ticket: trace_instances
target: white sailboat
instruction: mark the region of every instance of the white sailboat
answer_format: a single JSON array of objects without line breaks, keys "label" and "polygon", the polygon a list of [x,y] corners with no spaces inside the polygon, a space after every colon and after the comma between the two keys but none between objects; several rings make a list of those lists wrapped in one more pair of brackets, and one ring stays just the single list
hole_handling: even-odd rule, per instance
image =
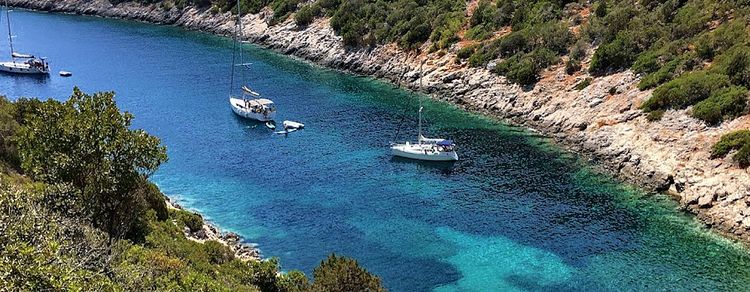
[{"label": "white sailboat", "polygon": [[6,18],[8,30],[8,37],[11,54],[11,61],[0,62],[0,71],[9,73],[20,74],[49,74],[49,65],[45,58],[38,58],[32,55],[19,53],[15,52],[13,44],[13,37],[11,27],[10,14],[10,10],[7,4],[7,1],[5,1]]},{"label": "white sailboat", "polygon": [[[423,110],[421,98],[420,100],[419,115],[418,129],[419,127],[417,143],[408,142],[402,143],[396,143],[391,145],[391,151],[392,155],[412,159],[430,161],[458,161],[458,156],[455,150],[455,145],[452,140],[437,138],[425,138],[422,133],[422,112]],[[421,88],[422,74],[421,65],[420,68],[420,86]]]},{"label": "white sailboat", "polygon": [[[244,68],[250,64],[242,63],[242,48],[239,46],[240,42],[239,35],[242,31],[241,14],[240,4],[238,1],[237,22],[234,43],[234,47],[232,67],[230,81],[230,94],[229,101],[234,113],[241,117],[264,122],[272,121],[275,118],[276,110],[274,103],[270,99],[262,98],[260,94],[254,91],[245,85],[241,86],[241,92],[240,96],[233,95],[235,70],[236,67],[240,67],[240,77],[244,77]],[[239,64],[235,63],[239,58]],[[239,78],[241,82],[245,78]]]}]

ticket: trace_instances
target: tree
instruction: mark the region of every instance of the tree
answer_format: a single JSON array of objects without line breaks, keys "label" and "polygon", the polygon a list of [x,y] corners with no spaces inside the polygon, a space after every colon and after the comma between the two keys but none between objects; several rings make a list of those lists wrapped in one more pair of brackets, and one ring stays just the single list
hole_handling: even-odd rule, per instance
[{"label": "tree", "polygon": [[130,130],[133,115],[127,112],[121,113],[115,104],[113,92],[107,92],[88,95],[75,88],[72,96],[65,102],[50,100],[40,103],[23,118],[18,144],[23,170],[34,179],[49,183],[69,183],[79,191],[79,202],[82,209],[96,227],[103,229],[113,238],[123,237],[138,221],[141,214],[148,208],[147,204],[149,200],[141,195],[151,193],[137,191],[148,176],[167,160],[166,151],[159,139],[141,130]]},{"label": "tree", "polygon": [[337,256],[333,253],[317,267],[313,270],[314,282],[312,288],[313,291],[348,292],[351,291],[385,291],[381,284],[380,279],[363,268],[359,266],[356,260],[349,258]]}]

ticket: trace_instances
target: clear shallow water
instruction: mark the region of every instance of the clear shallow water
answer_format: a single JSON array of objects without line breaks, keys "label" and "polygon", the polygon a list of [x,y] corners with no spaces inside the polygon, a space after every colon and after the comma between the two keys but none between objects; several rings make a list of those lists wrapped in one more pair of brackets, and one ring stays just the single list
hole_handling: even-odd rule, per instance
[{"label": "clear shallow water", "polygon": [[[692,219],[679,213],[670,198],[641,192],[595,173],[574,158],[533,134],[464,112],[439,102],[425,104],[431,135],[452,137],[460,143],[462,161],[450,166],[409,162],[390,158],[386,147],[401,123],[403,139],[413,136],[418,97],[377,81],[340,74],[249,46],[245,48],[254,66],[249,83],[278,102],[279,120],[292,119],[307,123],[307,129],[285,137],[272,134],[262,126],[235,118],[227,103],[230,42],[222,38],[165,27],[87,17],[19,12],[13,13],[17,48],[49,57],[54,70],[73,71],[73,78],[50,77],[42,79],[0,76],[0,91],[12,98],[23,96],[66,98],[76,84],[86,91],[115,90],[119,106],[136,114],[135,124],[162,138],[171,158],[153,178],[163,191],[227,229],[232,230],[259,244],[265,256],[279,256],[285,269],[300,269],[308,272],[330,252],[356,257],[365,267],[381,276],[389,289],[396,291],[626,290],[750,290],[750,256],[746,250],[700,228]],[[7,55],[7,47],[1,47],[0,54]]]}]

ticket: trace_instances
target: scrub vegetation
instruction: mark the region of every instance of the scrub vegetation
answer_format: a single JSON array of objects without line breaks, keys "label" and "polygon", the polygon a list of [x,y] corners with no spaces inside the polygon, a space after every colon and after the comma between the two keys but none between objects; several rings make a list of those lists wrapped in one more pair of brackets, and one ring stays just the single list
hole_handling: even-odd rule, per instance
[{"label": "scrub vegetation", "polygon": [[196,242],[185,237],[182,229],[199,230],[204,222],[198,214],[167,208],[164,195],[147,179],[167,158],[165,148],[158,139],[141,130],[131,129],[132,114],[119,112],[111,92],[88,95],[76,89],[67,101],[24,99],[12,102],[0,97],[0,276],[0,290],[23,291],[269,291],[383,291],[380,280],[362,268],[352,259],[332,255],[316,268],[311,282],[301,271],[281,273],[278,260],[246,261],[238,259],[228,247],[216,241]]}]

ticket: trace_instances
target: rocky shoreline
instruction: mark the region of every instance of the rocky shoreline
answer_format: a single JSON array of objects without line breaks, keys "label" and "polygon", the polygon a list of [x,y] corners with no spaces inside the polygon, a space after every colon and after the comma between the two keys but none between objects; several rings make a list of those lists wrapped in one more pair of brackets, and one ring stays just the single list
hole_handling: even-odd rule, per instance
[{"label": "rocky shoreline", "polygon": [[[196,232],[192,232],[188,227],[184,227],[183,234],[189,239],[201,243],[212,240],[220,243],[230,248],[236,258],[245,261],[257,261],[262,260],[260,252],[256,245],[252,245],[244,242],[242,238],[237,234],[233,232],[223,232],[216,226],[208,222],[204,221],[202,228]],[[184,210],[178,203],[174,202],[169,198],[165,196],[165,200],[168,208],[180,210]]]},{"label": "rocky shoreline", "polygon": [[[750,173],[732,162],[731,155],[724,159],[710,159],[710,147],[726,132],[750,128],[750,116],[745,116],[717,127],[709,127],[688,115],[686,110],[668,111],[660,122],[648,122],[638,107],[652,92],[637,89],[639,77],[628,71],[592,79],[591,85],[580,91],[574,89],[575,85],[589,76],[583,72],[569,77],[561,64],[548,70],[533,88],[523,88],[513,84],[483,68],[470,68],[465,64],[456,62],[455,54],[459,47],[451,48],[447,54],[420,54],[403,52],[393,45],[358,49],[345,47],[325,19],[319,19],[307,27],[297,27],[291,19],[271,27],[268,23],[273,13],[266,9],[258,14],[245,15],[243,38],[264,47],[335,69],[387,80],[417,91],[425,92],[463,108],[508,121],[512,124],[534,128],[575,152],[589,158],[620,179],[653,191],[663,191],[672,194],[684,209],[694,214],[708,226],[728,236],[750,244]],[[165,7],[157,4],[143,5],[130,2],[113,5],[106,0],[8,0],[9,5],[30,9],[128,19],[176,26],[223,35],[232,31],[234,24],[231,14],[213,14],[207,9]],[[424,87],[419,86],[419,64],[425,59]]]}]

